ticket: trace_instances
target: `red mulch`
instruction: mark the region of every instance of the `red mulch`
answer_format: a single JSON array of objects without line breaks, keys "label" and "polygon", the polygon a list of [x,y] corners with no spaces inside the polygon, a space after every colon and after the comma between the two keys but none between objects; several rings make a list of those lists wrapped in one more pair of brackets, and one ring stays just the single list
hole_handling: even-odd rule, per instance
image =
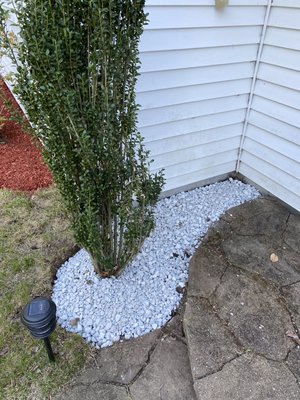
[{"label": "red mulch", "polygon": [[[48,187],[52,182],[52,178],[47,166],[43,163],[40,150],[37,145],[33,144],[33,140],[16,122],[7,120],[0,133],[0,188],[5,188],[29,192],[42,187]],[[18,105],[6,85],[0,81],[0,86],[1,94],[12,101],[14,108],[20,110]],[[0,111],[2,115],[8,117],[9,113],[6,109],[2,110],[2,103],[0,98]]]}]

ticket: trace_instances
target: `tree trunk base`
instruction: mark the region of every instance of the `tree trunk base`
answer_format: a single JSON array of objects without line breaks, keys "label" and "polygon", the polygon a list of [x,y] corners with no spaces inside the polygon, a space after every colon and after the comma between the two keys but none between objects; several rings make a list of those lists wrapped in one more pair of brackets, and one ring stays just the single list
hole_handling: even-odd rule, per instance
[{"label": "tree trunk base", "polygon": [[120,276],[125,267],[122,267],[116,266],[110,270],[106,271],[101,269],[98,262],[94,259],[91,257],[94,268],[95,271],[97,275],[104,279],[113,276],[117,277]]}]

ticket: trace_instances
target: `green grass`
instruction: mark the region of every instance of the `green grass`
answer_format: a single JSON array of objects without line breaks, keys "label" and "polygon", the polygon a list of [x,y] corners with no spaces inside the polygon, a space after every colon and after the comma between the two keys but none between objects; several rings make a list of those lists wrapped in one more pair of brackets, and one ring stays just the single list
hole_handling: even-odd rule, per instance
[{"label": "green grass", "polygon": [[74,252],[75,247],[66,217],[60,205],[60,198],[55,188],[50,188],[37,191],[31,196],[6,190],[0,190],[0,399],[7,400],[14,399],[18,400],[27,399],[47,399],[74,375],[84,364],[88,356],[92,351],[88,345],[78,336],[70,334],[59,328],[50,336],[56,356],[56,363],[49,363],[42,341],[34,340],[20,322],[20,314],[26,303],[36,296],[51,296],[51,283],[57,267]]}]

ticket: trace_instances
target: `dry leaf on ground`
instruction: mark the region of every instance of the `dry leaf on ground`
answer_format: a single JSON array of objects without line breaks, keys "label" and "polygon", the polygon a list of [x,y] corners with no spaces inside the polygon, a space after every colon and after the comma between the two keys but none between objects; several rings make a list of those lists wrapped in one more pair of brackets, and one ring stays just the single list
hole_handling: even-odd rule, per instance
[{"label": "dry leaf on ground", "polygon": [[278,262],[279,259],[278,256],[274,253],[273,252],[270,256],[270,260],[273,262]]}]

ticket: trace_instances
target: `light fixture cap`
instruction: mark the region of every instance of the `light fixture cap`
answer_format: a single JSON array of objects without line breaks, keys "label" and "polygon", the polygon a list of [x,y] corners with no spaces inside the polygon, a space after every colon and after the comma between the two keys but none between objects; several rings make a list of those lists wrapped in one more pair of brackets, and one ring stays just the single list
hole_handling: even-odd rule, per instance
[{"label": "light fixture cap", "polygon": [[29,330],[32,336],[35,338],[43,339],[49,336],[54,330],[56,326],[56,306],[54,302],[50,299],[43,297],[38,297],[31,301],[25,306],[21,316],[21,321]]}]

